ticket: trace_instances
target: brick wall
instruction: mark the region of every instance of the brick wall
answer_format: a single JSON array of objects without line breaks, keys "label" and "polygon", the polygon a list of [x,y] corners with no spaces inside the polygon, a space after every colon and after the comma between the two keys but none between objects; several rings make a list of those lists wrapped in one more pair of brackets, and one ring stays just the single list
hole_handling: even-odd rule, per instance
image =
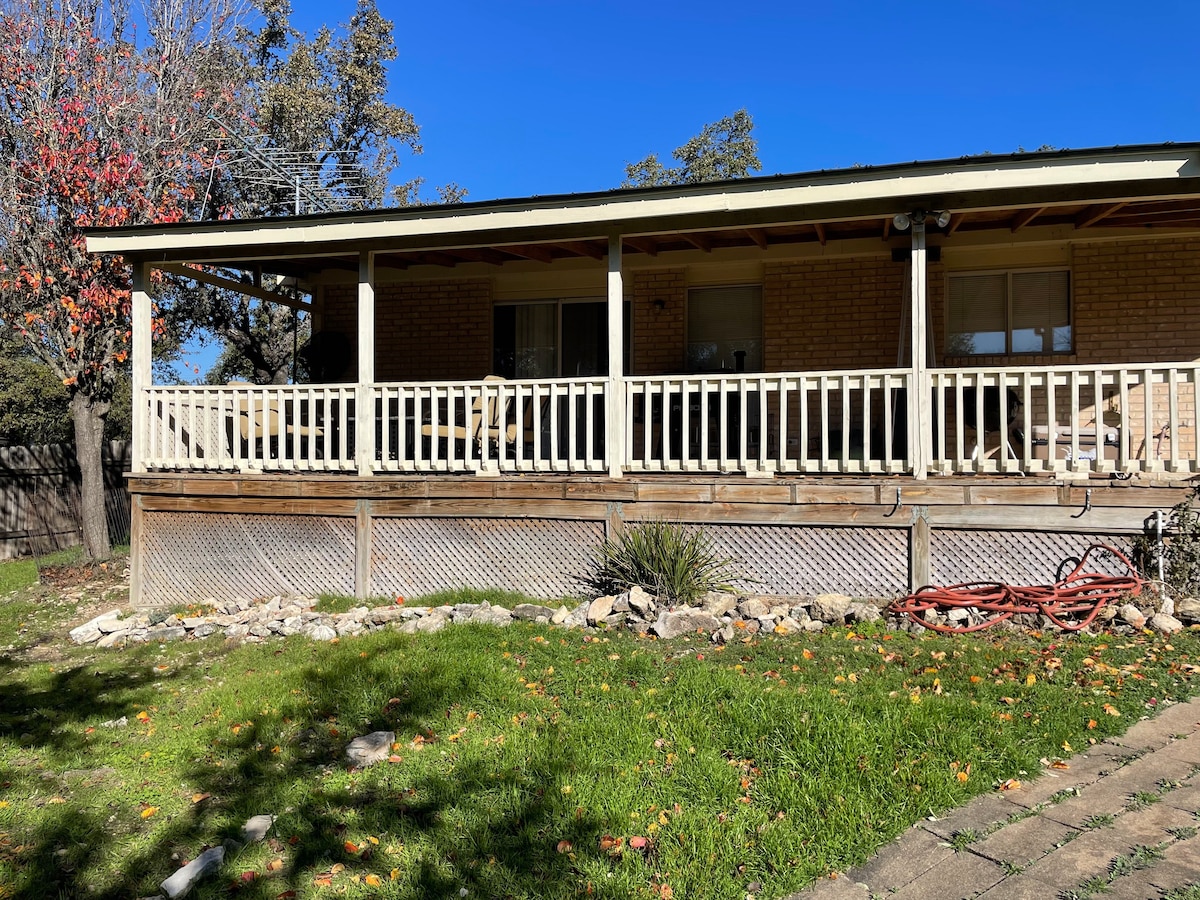
[{"label": "brick wall", "polygon": [[[686,351],[686,272],[682,267],[635,274],[632,279],[633,291],[631,305],[632,325],[631,374],[646,375],[677,373],[683,371]],[[662,309],[656,306],[661,301]]]},{"label": "brick wall", "polygon": [[[764,364],[767,371],[778,371],[893,367],[897,364],[901,327],[908,342],[907,312],[904,308],[909,276],[907,267],[884,256],[853,259],[814,259],[769,265],[764,274]],[[940,267],[931,267],[930,292],[940,295]]]},{"label": "brick wall", "polygon": [[429,283],[383,285],[377,288],[376,300],[377,379],[383,381],[410,380],[481,379],[492,371],[492,296],[490,283],[486,278]]},{"label": "brick wall", "polygon": [[1127,362],[1182,361],[1200,359],[1200,238],[1076,245],[1072,264],[1076,354],[1079,362]]},{"label": "brick wall", "polygon": [[[490,282],[484,278],[438,282],[380,284],[376,286],[376,379],[382,381],[462,379],[467,380],[481,379],[491,372],[492,293]],[[357,368],[357,286],[327,286],[320,329],[342,333],[349,339],[352,351],[343,379],[353,381]]]}]

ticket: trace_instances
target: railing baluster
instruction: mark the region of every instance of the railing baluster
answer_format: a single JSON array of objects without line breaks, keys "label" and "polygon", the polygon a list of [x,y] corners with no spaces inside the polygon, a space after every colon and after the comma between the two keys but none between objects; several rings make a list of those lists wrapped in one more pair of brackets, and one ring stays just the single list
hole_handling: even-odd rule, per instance
[{"label": "railing baluster", "polygon": [[[1152,472],[1159,470],[1158,449],[1158,442],[1153,425],[1154,389],[1154,379],[1153,370],[1147,366],[1142,373],[1144,406],[1144,422],[1146,471]],[[1153,451],[1154,459],[1150,458]]]},{"label": "railing baluster", "polygon": [[1171,367],[1167,371],[1166,381],[1168,392],[1168,402],[1170,453],[1170,471],[1175,472],[1181,471],[1179,431],[1180,427],[1178,395],[1177,387],[1178,381],[1178,368]]}]

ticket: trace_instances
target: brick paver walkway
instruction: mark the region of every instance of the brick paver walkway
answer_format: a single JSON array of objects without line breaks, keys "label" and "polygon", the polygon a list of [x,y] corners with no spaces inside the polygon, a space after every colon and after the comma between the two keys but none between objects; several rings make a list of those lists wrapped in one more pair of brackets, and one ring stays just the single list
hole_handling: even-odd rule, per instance
[{"label": "brick paver walkway", "polygon": [[1017,790],[983,796],[937,820],[920,822],[864,865],[836,879],[825,880],[784,900],[1067,900],[1090,897],[1100,900],[1156,900],[1200,881],[1200,698],[1165,709],[1153,718],[1138,722],[1125,735],[1102,742],[1069,760],[1069,769],[1051,770]]}]

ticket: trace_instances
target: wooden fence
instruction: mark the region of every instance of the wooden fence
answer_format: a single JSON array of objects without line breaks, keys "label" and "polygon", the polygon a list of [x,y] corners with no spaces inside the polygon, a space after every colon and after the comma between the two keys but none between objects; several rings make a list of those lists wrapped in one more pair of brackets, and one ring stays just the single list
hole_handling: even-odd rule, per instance
[{"label": "wooden fence", "polygon": [[[0,560],[30,554],[38,555],[78,545],[81,541],[80,475],[71,448],[59,444],[34,447],[0,447]],[[105,505],[111,539],[117,544],[129,540],[130,502],[124,474],[130,468],[130,446],[125,442],[111,442],[104,450]]]}]

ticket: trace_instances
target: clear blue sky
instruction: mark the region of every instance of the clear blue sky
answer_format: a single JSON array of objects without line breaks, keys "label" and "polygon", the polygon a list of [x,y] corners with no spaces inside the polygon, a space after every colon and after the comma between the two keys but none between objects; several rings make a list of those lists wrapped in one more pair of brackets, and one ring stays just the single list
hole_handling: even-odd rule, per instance
[{"label": "clear blue sky", "polygon": [[[407,3],[379,0],[382,13],[395,22],[399,57],[390,68],[391,99],[411,111],[422,128],[423,156],[403,155],[396,181],[424,176],[430,186],[456,180],[477,200],[608,189],[621,183],[625,164],[657,151],[663,159],[704,125],[744,107],[753,115],[765,174],[1008,152],[1046,145],[1075,148],[1200,139],[1200,95],[1197,69],[1200,2],[1064,2],[925,2],[740,2],[477,0]],[[307,32],[349,21],[355,0],[294,0],[294,24]],[[213,363],[215,346],[189,356],[203,372]]]},{"label": "clear blue sky", "polygon": [[[478,0],[408,3],[380,0],[381,12],[395,22],[399,58],[391,67],[391,98],[414,114],[423,131],[424,155],[403,157],[398,180],[422,176],[432,185],[455,180],[469,189],[471,200],[605,189],[621,182],[624,164],[656,150],[663,157],[706,124],[745,106],[754,118],[765,174],[1031,149],[1043,144],[1072,148],[1200,139],[1200,93],[1196,90],[1200,2],[1043,1],[1039,2],[739,2]],[[354,0],[294,0],[294,24],[306,30],[349,20]]]}]

